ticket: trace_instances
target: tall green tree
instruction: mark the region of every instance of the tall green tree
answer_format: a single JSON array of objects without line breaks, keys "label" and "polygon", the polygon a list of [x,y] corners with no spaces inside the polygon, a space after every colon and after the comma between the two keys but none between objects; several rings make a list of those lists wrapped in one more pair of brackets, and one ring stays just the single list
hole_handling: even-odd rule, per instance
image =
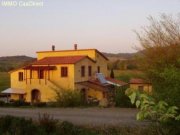
[{"label": "tall green tree", "polygon": [[114,78],[114,73],[113,69],[111,69],[110,76],[112,78]]},{"label": "tall green tree", "polygon": [[152,17],[148,18],[150,23],[149,25],[143,28],[141,32],[136,32],[140,42],[141,46],[140,50],[141,54],[139,57],[139,65],[142,70],[144,70],[151,81],[153,85],[153,96],[161,100],[165,100],[167,102],[172,105],[176,105],[180,107],[180,17],[174,17],[163,14],[162,14],[159,20]]}]

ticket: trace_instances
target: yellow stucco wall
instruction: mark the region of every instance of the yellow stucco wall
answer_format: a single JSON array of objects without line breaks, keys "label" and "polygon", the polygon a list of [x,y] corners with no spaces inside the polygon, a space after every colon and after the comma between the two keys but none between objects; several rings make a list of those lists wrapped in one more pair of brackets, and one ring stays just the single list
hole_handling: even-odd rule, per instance
[{"label": "yellow stucco wall", "polygon": [[138,90],[139,88],[139,86],[143,86],[144,87],[144,91],[150,93],[152,92],[152,85],[148,84],[130,84],[130,88]]},{"label": "yellow stucco wall", "polygon": [[79,90],[85,89],[86,91],[86,97],[87,99],[89,95],[90,96],[99,100],[100,101],[104,98],[103,95],[103,91],[97,90],[90,88],[87,87],[79,84],[76,84],[76,89]]},{"label": "yellow stucco wall", "polygon": [[[70,64],[72,65],[57,65],[55,70],[53,70],[49,72],[50,78],[50,80],[48,80],[48,74],[45,70],[44,76],[44,78],[46,73],[46,80],[44,79],[38,79],[38,73],[37,71],[33,71],[32,74],[32,79],[30,79],[30,72],[29,70],[25,71],[23,70],[18,70],[14,72],[11,73],[11,88],[24,89],[27,95],[26,97],[26,101],[30,102],[31,100],[31,91],[35,89],[39,90],[41,94],[41,101],[46,102],[55,98],[55,90],[60,88],[67,89],[74,89],[74,65]],[[61,67],[64,66],[68,67],[68,77],[61,77]],[[25,77],[23,81],[19,81],[18,78],[18,74],[19,72],[23,72],[24,76]],[[16,96],[12,96],[12,99],[17,100],[17,98]],[[27,72],[27,76],[26,78],[26,73]]]},{"label": "yellow stucco wall", "polygon": [[100,66],[100,72],[104,74],[104,76],[108,76],[107,62],[109,62],[103,58],[99,53],[96,53],[96,63],[95,67],[97,71],[97,67]]},{"label": "yellow stucco wall", "polygon": [[37,59],[39,60],[45,57],[62,56],[81,56],[85,55],[86,57],[86,55],[95,60],[96,52],[96,50],[94,49],[90,49],[88,50],[75,50],[61,51],[53,51],[37,52]]},{"label": "yellow stucco wall", "polygon": [[96,98],[100,101],[103,99],[103,92],[98,90],[93,89],[89,89],[87,92],[87,96],[90,96]]},{"label": "yellow stucco wall", "polygon": [[[72,64],[64,64],[62,65],[56,65],[56,70],[54,70],[50,71],[50,79],[52,83],[53,83],[59,87],[65,89],[74,89],[74,65]],[[68,76],[66,77],[61,77],[61,67],[67,67],[68,69]]]},{"label": "yellow stucco wall", "polygon": [[[75,64],[75,82],[79,82],[86,81],[93,77],[93,75],[95,75],[96,70],[97,72],[95,65],[95,63],[88,59],[84,59],[79,62]],[[85,66],[85,75],[83,78],[81,75],[81,66]],[[88,66],[91,66],[92,70],[92,76],[89,76],[88,73]]]},{"label": "yellow stucco wall", "polygon": [[10,99],[16,100],[20,100],[18,99],[20,98],[18,94],[11,94],[10,97]]}]

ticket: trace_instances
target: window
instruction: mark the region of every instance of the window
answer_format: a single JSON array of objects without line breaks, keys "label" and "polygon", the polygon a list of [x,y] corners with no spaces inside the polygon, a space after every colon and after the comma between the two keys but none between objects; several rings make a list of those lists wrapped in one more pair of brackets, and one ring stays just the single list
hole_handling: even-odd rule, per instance
[{"label": "window", "polygon": [[81,77],[85,77],[85,66],[81,66]]},{"label": "window", "polygon": [[23,81],[23,72],[19,72],[18,75],[18,77],[19,81]]},{"label": "window", "polygon": [[40,69],[42,70],[39,70],[38,77],[40,79],[44,79],[44,70]]},{"label": "window", "polygon": [[100,66],[97,67],[97,72],[100,73]]},{"label": "window", "polygon": [[91,76],[92,76],[92,67],[90,66],[88,66],[88,75]]},{"label": "window", "polygon": [[67,77],[68,75],[68,68],[66,67],[61,67],[61,77]]},{"label": "window", "polygon": [[139,91],[142,92],[144,91],[144,86],[138,86]]}]

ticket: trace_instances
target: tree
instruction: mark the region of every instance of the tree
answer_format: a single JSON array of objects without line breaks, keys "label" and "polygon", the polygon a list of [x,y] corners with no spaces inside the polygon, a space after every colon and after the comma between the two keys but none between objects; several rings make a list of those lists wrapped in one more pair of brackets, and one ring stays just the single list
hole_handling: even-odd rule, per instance
[{"label": "tree", "polygon": [[141,46],[140,50],[141,54],[139,57],[139,65],[141,69],[145,71],[148,77],[151,81],[153,85],[153,96],[161,100],[164,100],[171,105],[176,105],[180,107],[180,73],[180,17],[174,18],[171,16],[167,16],[169,15],[162,14],[160,20],[158,20],[152,17],[149,17],[150,25],[146,27],[144,27],[140,33],[136,32],[140,42]]},{"label": "tree", "polygon": [[113,78],[114,78],[114,72],[112,68],[111,70],[110,77]]}]

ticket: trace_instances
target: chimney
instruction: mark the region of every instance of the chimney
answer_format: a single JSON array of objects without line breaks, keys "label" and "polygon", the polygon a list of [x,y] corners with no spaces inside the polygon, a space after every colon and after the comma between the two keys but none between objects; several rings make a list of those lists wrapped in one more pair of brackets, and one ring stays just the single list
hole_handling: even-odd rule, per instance
[{"label": "chimney", "polygon": [[52,45],[52,51],[55,51],[55,45]]},{"label": "chimney", "polygon": [[74,44],[74,50],[77,50],[77,44]]}]

